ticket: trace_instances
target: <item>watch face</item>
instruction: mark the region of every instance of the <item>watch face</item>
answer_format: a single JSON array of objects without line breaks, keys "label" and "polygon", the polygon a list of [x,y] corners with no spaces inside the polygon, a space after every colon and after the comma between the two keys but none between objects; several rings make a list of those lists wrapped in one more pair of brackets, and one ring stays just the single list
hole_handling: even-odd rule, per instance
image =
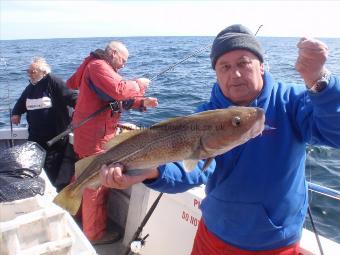
[{"label": "watch face", "polygon": [[321,89],[327,86],[328,84],[328,82],[326,81],[320,81],[320,83],[319,81],[317,85],[319,86],[316,86],[320,89]]},{"label": "watch face", "polygon": [[328,71],[326,72],[322,75],[322,76],[314,85],[310,90],[315,93],[317,92],[321,92],[329,83],[330,79],[330,72]]},{"label": "watch face", "polygon": [[315,93],[320,92],[328,85],[328,81],[323,80],[319,80],[310,90]]}]

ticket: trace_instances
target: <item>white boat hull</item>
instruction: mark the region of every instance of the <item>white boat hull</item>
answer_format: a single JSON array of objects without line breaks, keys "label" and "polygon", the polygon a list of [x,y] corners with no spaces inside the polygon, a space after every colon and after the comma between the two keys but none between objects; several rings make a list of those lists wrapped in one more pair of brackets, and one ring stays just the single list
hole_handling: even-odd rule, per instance
[{"label": "white boat hull", "polygon": [[[150,235],[146,240],[146,245],[142,249],[140,255],[186,255],[190,253],[201,214],[198,206],[205,195],[203,187],[199,187],[180,194],[164,194],[155,210],[143,231],[142,236]],[[128,247],[135,232],[152,204],[159,193],[145,187],[143,184],[137,184],[132,189],[122,190],[112,190],[110,194],[108,206],[109,216],[116,223],[125,229],[123,244]],[[12,144],[20,144],[26,141],[28,134],[26,128],[16,128],[11,131],[10,129],[0,129],[0,149],[8,148]],[[305,255],[319,255],[320,253],[314,233],[304,228],[301,243],[301,253]],[[321,243],[325,254],[330,255],[336,255],[340,254],[340,244],[324,237],[320,236]],[[70,140],[72,141],[72,135]]]},{"label": "white boat hull", "polygon": [[[201,215],[199,207],[200,203],[205,196],[204,186],[192,189],[184,193],[174,194],[164,194],[143,231],[142,238],[147,234],[151,235],[146,240],[146,245],[141,251],[140,255],[174,255],[185,255],[190,254],[194,238]],[[130,204],[124,240],[124,244],[127,246],[133,235],[147,211],[155,200],[159,193],[149,189],[140,183],[132,188]],[[320,251],[314,233],[304,228],[300,244],[301,248],[301,253],[305,255],[319,255]],[[319,235],[323,250],[325,255],[336,255],[340,254],[340,244]],[[143,201],[142,205],[139,201]]]}]

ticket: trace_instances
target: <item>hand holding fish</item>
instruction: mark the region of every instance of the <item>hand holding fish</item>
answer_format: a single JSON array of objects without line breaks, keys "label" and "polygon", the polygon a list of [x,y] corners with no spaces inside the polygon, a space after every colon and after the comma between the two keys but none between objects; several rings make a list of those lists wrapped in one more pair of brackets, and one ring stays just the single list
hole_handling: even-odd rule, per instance
[{"label": "hand holding fish", "polygon": [[314,85],[316,81],[320,79],[325,72],[325,66],[324,66],[328,56],[328,49],[327,45],[320,41],[316,39],[302,37],[297,45],[298,49],[298,57],[295,66],[296,69],[304,80],[307,87],[310,88]]},{"label": "hand holding fish", "polygon": [[107,165],[103,164],[100,170],[100,176],[99,174],[101,184],[109,188],[124,189],[128,188],[135,184],[142,182],[147,179],[153,179],[158,177],[159,173],[157,169],[151,169],[147,171],[143,171],[140,175],[132,176],[123,174],[124,168],[121,164],[117,163],[113,163],[115,164]]}]

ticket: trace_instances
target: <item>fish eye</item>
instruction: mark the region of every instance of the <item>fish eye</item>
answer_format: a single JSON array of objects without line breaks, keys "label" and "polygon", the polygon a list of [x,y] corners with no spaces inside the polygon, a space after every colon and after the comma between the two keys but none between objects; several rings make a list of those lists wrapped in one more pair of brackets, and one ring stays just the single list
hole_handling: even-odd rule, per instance
[{"label": "fish eye", "polygon": [[232,121],[232,125],[236,127],[238,127],[241,123],[241,118],[238,116],[234,116],[236,117],[233,117]]}]

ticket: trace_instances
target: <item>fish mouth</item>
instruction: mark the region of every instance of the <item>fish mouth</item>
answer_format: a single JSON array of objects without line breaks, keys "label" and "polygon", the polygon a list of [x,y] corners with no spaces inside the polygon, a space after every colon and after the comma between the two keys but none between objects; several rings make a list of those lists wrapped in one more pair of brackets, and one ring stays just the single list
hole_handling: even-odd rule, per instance
[{"label": "fish mouth", "polygon": [[254,138],[259,135],[262,134],[263,131],[265,126],[264,125],[264,121],[262,122],[257,122],[254,127],[251,131],[250,134],[250,138]]}]

